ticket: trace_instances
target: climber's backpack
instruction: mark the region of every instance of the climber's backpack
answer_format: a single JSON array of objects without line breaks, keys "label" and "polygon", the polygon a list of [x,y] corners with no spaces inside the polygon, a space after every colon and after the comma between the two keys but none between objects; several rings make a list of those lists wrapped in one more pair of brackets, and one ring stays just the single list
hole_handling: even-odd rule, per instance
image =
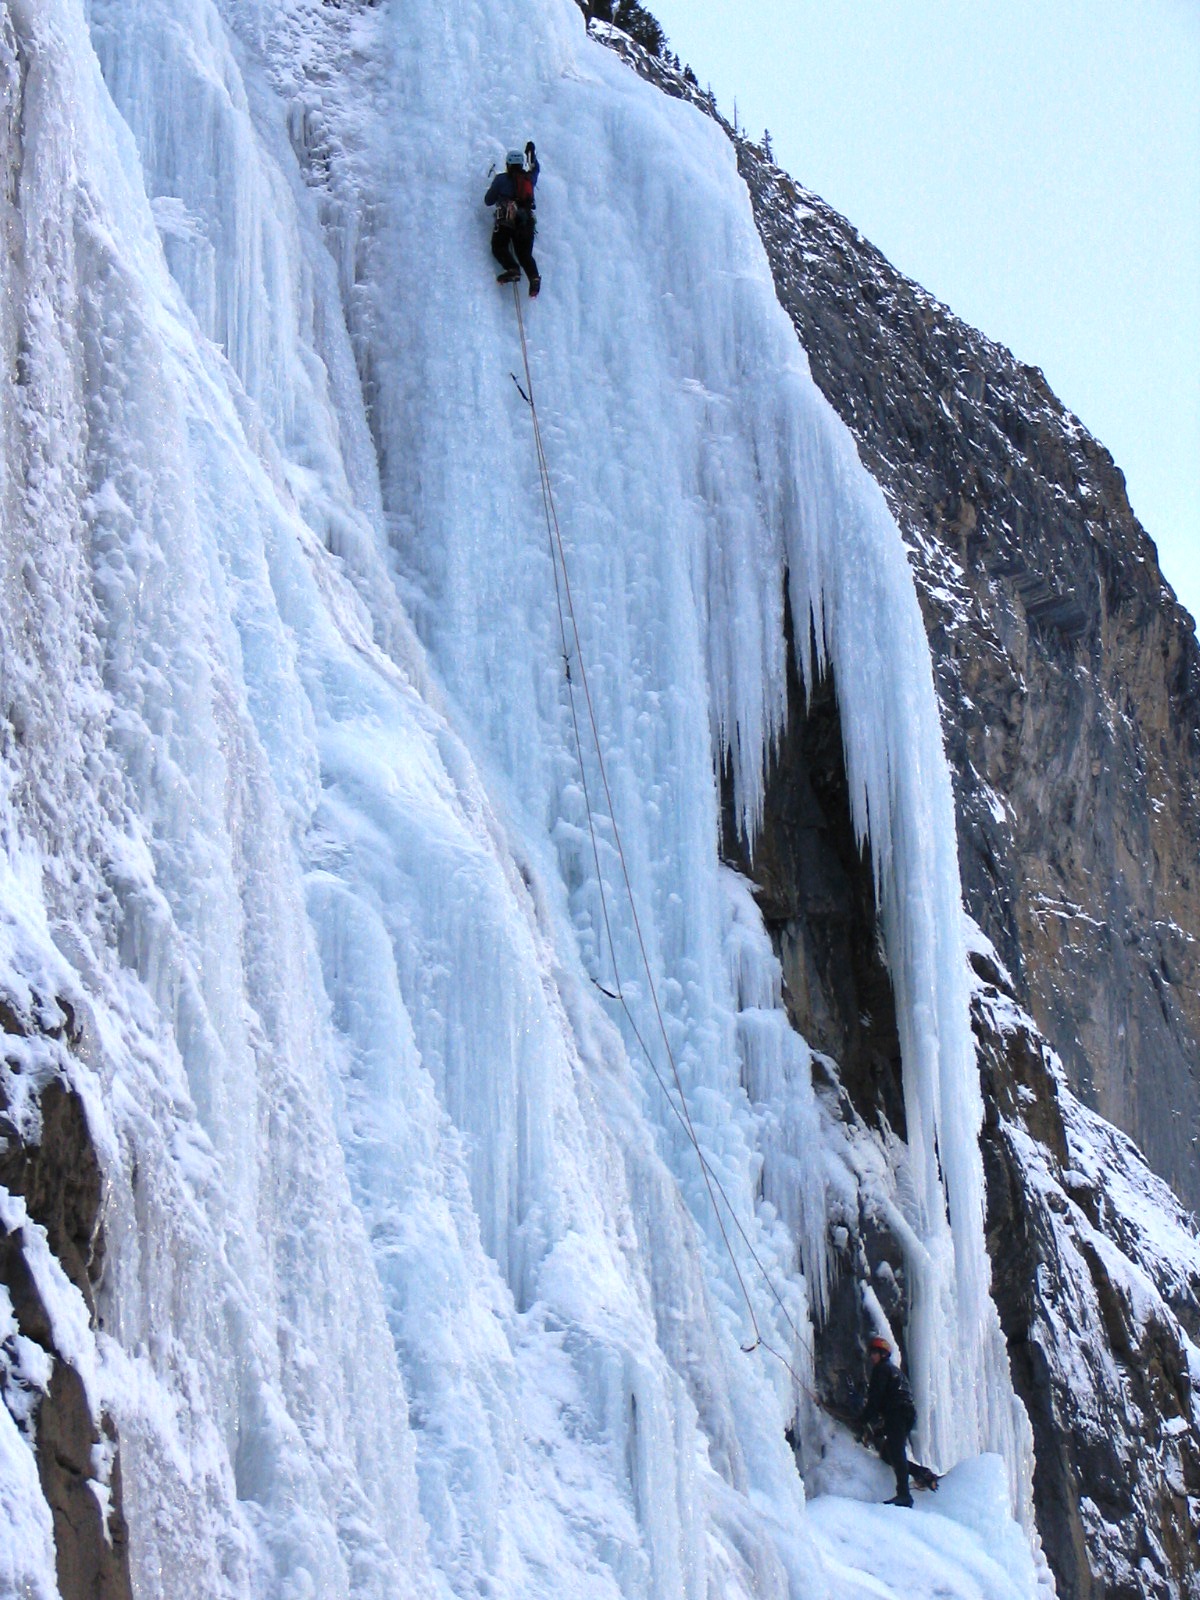
[{"label": "climber's backpack", "polygon": [[514,179],[516,192],[515,199],[500,202],[496,208],[496,221],[499,226],[515,227],[520,219],[519,213],[525,211],[531,220],[535,204],[533,179],[527,170],[521,169],[515,173]]}]

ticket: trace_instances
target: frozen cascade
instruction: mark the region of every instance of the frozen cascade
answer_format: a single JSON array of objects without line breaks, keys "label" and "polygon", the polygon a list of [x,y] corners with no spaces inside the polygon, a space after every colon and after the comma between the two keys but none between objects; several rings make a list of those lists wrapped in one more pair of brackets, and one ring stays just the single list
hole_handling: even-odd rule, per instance
[{"label": "frozen cascade", "polygon": [[[612,983],[563,680],[528,414],[508,375],[519,359],[512,302],[493,287],[481,195],[490,161],[528,132],[540,143],[545,295],[529,316],[531,351],[614,802],[659,994],[699,1138],[803,1333],[822,1286],[824,1225],[807,1050],[783,1022],[778,970],[747,887],[718,863],[714,753],[729,750],[746,827],[758,816],[764,761],[785,709],[784,574],[836,674],[859,829],[870,834],[901,1024],[914,1190],[905,1200],[920,1294],[910,1346],[930,1451],[944,1461],[998,1451],[1020,1499],[1029,1465],[988,1284],[953,817],[925,641],[900,538],[845,434],[816,394],[770,278],[728,145],[706,118],[653,92],[586,37],[572,0],[328,7],[310,0],[9,0],[4,19],[3,339],[12,372],[3,410],[4,982],[68,1000],[86,1022],[79,1073],[109,1172],[108,1254],[92,1388],[118,1421],[139,1595],[837,1595],[839,1569],[810,1527],[784,1429],[796,1398],[789,1375],[761,1353],[741,1355],[750,1324],[697,1165],[647,1064],[589,979]],[[651,1014],[608,818],[597,819],[620,978],[653,1049]],[[743,1257],[762,1327],[804,1374],[807,1356]],[[52,1594],[37,1506],[29,1508],[31,1592]],[[2,1437],[0,1491],[30,1497]]]},{"label": "frozen cascade", "polygon": [[[225,366],[189,324],[166,272],[133,144],[106,94],[76,6],[11,6],[3,35],[7,116],[22,134],[6,143],[4,340],[21,385],[6,389],[4,651],[5,984],[49,1001],[62,995],[85,1021],[81,1054],[110,1186],[99,1387],[117,1419],[132,1469],[124,1480],[140,1575],[161,1594],[300,1594],[306,1573],[320,1571],[327,1594],[433,1592],[423,1557],[403,1387],[331,1121],[326,1072],[333,1045],[313,962],[289,812],[318,782],[310,712],[297,677],[294,645],[271,600],[267,564],[273,544],[301,564],[312,538],[273,479],[265,436],[254,449],[237,415]],[[266,697],[277,748],[301,753],[277,788],[248,711],[248,681]]]}]

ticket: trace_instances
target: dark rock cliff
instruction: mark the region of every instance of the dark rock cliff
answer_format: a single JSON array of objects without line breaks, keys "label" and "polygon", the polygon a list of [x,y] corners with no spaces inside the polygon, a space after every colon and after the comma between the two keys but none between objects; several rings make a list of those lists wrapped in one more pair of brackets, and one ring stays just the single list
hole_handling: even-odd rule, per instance
[{"label": "dark rock cliff", "polygon": [[[965,903],[1012,973],[977,998],[975,1019],[988,1115],[983,1138],[995,1291],[1017,1388],[1035,1429],[1038,1525],[1062,1595],[1074,1600],[1200,1593],[1195,1527],[1200,1456],[1188,1353],[1200,1334],[1196,1237],[1175,1198],[1155,1183],[1136,1149],[1071,1095],[1135,1138],[1188,1205],[1200,1201],[1200,659],[1192,623],[1165,583],[1110,457],[1057,402],[1042,379],[902,277],[836,213],[795,186],[753,146],[737,145],[782,302],[796,324],[818,384],[852,431],[907,540],[930,639],[955,787]],[[1172,1217],[1172,1247],[1156,1244],[1153,1218]],[[1133,1189],[1144,1203],[1121,1209]]]},{"label": "dark rock cliff", "polygon": [[895,270],[835,212],[796,186],[754,147],[741,141],[738,154],[783,303],[795,323],[819,386],[854,434],[864,462],[885,491],[910,550],[934,658],[958,807],[960,856],[967,907],[1012,970],[1022,1002],[1059,1055],[1080,1098],[1133,1137],[1188,1206],[1200,1206],[1200,659],[1192,621],[1163,580],[1152,544],[1130,510],[1122,476],[1106,452],[1056,400],[1041,375],[963,323]]},{"label": "dark rock cliff", "polygon": [[[70,1080],[69,1054],[77,1040],[71,1007],[64,999],[46,1001],[32,994],[0,996],[0,1283],[11,1305],[11,1324],[0,1345],[0,1398],[33,1447],[42,1491],[52,1516],[58,1587],[64,1600],[131,1600],[118,1438],[110,1418],[96,1413],[73,1350],[64,1347],[58,1316],[63,1295],[78,1294],[93,1325],[97,1322],[94,1289],[103,1261],[101,1170],[82,1099]],[[62,1269],[67,1283],[56,1286],[46,1270],[51,1259]]]},{"label": "dark rock cliff", "polygon": [[1200,1506],[1200,1396],[1192,1378],[1200,1337],[1200,1240],[1172,1191],[1149,1171],[1133,1142],[1078,1102],[1067,1087],[1062,1067],[1033,1022],[1013,1001],[1011,980],[994,961],[978,956],[973,1015],[987,1108],[982,1142],[987,1183],[987,1231],[993,1266],[993,1293],[1007,1340],[1013,1381],[1034,1427],[1035,1494],[1042,1537],[1063,1600],[1164,1600],[1200,1593],[1196,1514]]}]

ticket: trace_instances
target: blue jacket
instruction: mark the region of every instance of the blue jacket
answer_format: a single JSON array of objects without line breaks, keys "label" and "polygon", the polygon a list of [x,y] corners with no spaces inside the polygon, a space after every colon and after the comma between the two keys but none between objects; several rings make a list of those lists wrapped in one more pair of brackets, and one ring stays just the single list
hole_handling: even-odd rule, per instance
[{"label": "blue jacket", "polygon": [[[517,199],[517,179],[506,168],[494,178],[484,198],[484,204],[489,206]],[[531,190],[536,186],[540,168],[540,164],[535,155],[532,165],[524,175],[528,178]],[[532,194],[526,204],[532,210],[535,203]]]}]

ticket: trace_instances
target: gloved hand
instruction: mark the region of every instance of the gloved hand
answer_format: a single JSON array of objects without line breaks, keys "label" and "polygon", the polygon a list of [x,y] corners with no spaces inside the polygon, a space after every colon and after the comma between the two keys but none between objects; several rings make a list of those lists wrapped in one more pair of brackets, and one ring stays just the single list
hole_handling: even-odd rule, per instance
[{"label": "gloved hand", "polygon": [[526,142],[525,151],[526,157],[532,162],[535,158],[535,147],[532,140]]}]

